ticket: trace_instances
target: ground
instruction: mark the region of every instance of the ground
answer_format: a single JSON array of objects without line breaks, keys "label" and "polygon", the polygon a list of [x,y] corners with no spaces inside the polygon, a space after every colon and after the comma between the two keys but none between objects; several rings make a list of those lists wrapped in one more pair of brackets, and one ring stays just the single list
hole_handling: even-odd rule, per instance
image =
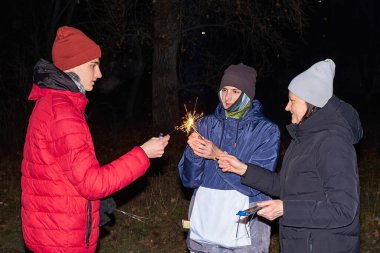
[{"label": "ground", "polygon": [[[163,159],[153,161],[151,167],[146,175],[121,191],[113,195],[118,205],[113,221],[102,229],[102,236],[98,245],[97,253],[120,252],[160,252],[167,253],[187,252],[185,242],[187,231],[182,229],[180,220],[187,217],[187,210],[191,194],[190,190],[183,188],[178,177],[177,165],[186,143],[186,136],[180,132],[174,132],[171,137],[171,142]],[[364,125],[366,137],[358,147],[359,167],[361,186],[361,253],[380,252],[380,150],[375,139],[379,126],[370,122]],[[25,252],[21,231],[20,210],[20,167],[22,156],[19,152],[3,157],[0,162],[0,252]],[[102,125],[89,120],[98,158],[102,164],[108,163],[136,145],[140,145],[152,136],[159,133],[145,122],[134,122],[121,125],[111,124],[106,118]],[[270,253],[279,253],[278,236],[275,222],[273,228],[273,233]]]}]

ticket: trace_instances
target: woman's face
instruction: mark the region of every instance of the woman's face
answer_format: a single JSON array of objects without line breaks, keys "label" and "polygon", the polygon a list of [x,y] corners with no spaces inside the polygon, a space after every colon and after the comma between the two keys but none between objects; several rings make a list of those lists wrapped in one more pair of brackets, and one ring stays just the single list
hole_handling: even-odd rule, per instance
[{"label": "woman's face", "polygon": [[291,122],[294,124],[299,124],[306,113],[307,109],[307,106],[306,101],[303,100],[291,92],[289,90],[288,99],[289,99],[287,104],[285,108],[285,110],[290,112],[291,114]]},{"label": "woman's face", "polygon": [[224,109],[227,109],[231,107],[236,101],[240,96],[242,92],[241,90],[233,86],[226,86],[222,88],[220,93],[221,99]]}]

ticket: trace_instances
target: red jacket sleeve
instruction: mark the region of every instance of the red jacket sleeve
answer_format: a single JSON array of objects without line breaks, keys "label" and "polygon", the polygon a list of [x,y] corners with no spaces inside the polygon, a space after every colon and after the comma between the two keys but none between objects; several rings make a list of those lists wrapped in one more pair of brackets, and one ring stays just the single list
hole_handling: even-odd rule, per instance
[{"label": "red jacket sleeve", "polygon": [[140,147],[135,147],[129,152],[112,162],[104,166],[100,167],[99,163],[96,157],[92,140],[88,126],[83,115],[72,107],[72,110],[65,110],[60,112],[58,118],[52,122],[51,129],[52,148],[55,157],[57,157],[57,162],[70,183],[74,186],[81,196],[90,200],[103,198],[126,186],[144,174],[150,165],[149,159]]}]

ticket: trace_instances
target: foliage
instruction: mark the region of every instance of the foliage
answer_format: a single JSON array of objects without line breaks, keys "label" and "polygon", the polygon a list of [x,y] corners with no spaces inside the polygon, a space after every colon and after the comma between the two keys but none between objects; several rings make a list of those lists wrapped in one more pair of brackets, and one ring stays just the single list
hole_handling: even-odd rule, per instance
[{"label": "foliage", "polygon": [[152,7],[149,1],[112,0],[108,1],[103,0],[101,1],[89,1],[86,3],[86,7],[91,26],[89,28],[95,32],[94,36],[104,49],[105,55],[111,60],[117,59],[121,53],[123,54],[129,39],[135,39],[142,45],[146,44],[152,46],[152,34],[153,30],[152,25],[153,14],[152,16]]},{"label": "foliage", "polygon": [[[140,92],[148,93],[152,92],[152,109],[154,122],[163,127],[178,118],[177,104],[176,96],[183,91],[184,87],[191,85],[212,85],[217,83],[222,71],[231,63],[244,62],[257,68],[260,76],[267,76],[275,72],[276,64],[289,59],[307,26],[307,17],[306,12],[312,5],[309,1],[303,0],[239,1],[217,1],[213,0],[203,1],[184,0],[167,2],[163,1],[133,1],[114,0],[110,1],[87,1],[87,8],[91,23],[99,40],[105,49],[105,61],[104,68],[109,75],[113,77],[119,73],[133,73],[141,71],[152,73],[152,86],[145,84],[139,87]],[[151,69],[136,69],[133,64],[137,65],[141,60],[141,52],[149,52]],[[123,80],[116,85],[104,79],[99,87],[106,89],[114,86],[123,85]],[[136,90],[136,84],[128,82],[132,90]],[[173,64],[177,69],[177,73],[173,73]],[[129,95],[126,101],[131,101],[133,96]],[[133,63],[125,67],[127,61]],[[149,54],[144,54],[143,59],[147,58]],[[132,46],[127,41],[133,41]],[[164,19],[158,17],[162,15]]]},{"label": "foliage", "polygon": [[[178,56],[180,60],[185,57],[192,57],[193,51],[188,55],[183,52],[199,50],[205,54],[197,54],[199,66],[216,66],[219,72],[232,62],[239,60],[246,60],[255,65],[261,74],[271,74],[275,62],[282,60],[287,60],[296,47],[291,45],[299,42],[308,26],[308,12],[314,8],[314,3],[306,0],[275,0],[265,1],[237,0],[233,1],[225,0],[213,0],[203,1],[184,0],[172,2],[177,5],[176,11],[177,21],[180,26],[180,34],[181,44]],[[154,31],[154,16],[157,15],[155,8],[158,1],[141,1],[119,0],[106,1],[87,1],[86,6],[92,30],[96,31],[97,40],[104,46],[108,56],[114,59],[125,49],[126,41],[131,38],[137,39],[142,44],[153,47],[157,40],[153,35]],[[210,40],[207,45],[201,42],[202,36]],[[230,47],[234,47],[229,55],[224,54]],[[207,31],[203,36],[201,31]],[[182,70],[187,65],[181,65]]]},{"label": "foliage", "polygon": [[[280,60],[286,60],[294,49],[291,47],[291,43],[299,43],[299,39],[308,25],[307,18],[307,11],[313,7],[311,1],[299,0],[284,1],[280,0],[260,1],[239,0],[233,1],[220,1],[210,0],[208,1],[184,1],[188,4],[183,7],[181,14],[183,27],[184,43],[182,50],[186,50],[199,37],[200,31],[204,31],[211,41],[208,47],[208,52],[202,57],[206,62],[202,65],[209,66],[216,66],[222,69],[228,66],[231,62],[242,61],[247,61],[257,68],[262,76],[273,72],[274,63]],[[231,53],[226,55],[226,50]]]},{"label": "foliage", "polygon": [[4,14],[7,19],[7,23],[4,27],[4,31],[7,35],[0,50],[0,54],[1,58],[0,62],[2,67],[0,71],[0,89],[2,96],[0,104],[0,140],[1,144],[0,149],[1,152],[16,152],[21,153],[29,115],[32,108],[32,104],[28,102],[27,98],[32,85],[32,77],[33,67],[36,61],[40,58],[50,59],[50,50],[55,34],[56,26],[64,22],[70,22],[77,1],[73,0],[67,1],[25,1],[17,0],[8,4],[7,8],[2,9],[7,11]]},{"label": "foliage", "polygon": [[[299,38],[307,25],[305,11],[308,5],[306,0],[235,1],[217,0],[199,1],[184,0],[170,2],[175,6],[169,16],[173,16],[175,20],[169,23],[164,20],[154,19],[157,15],[157,1],[106,0],[98,1],[56,0],[30,1],[24,2],[17,0],[9,4],[5,17],[10,25],[6,27],[9,35],[3,42],[5,46],[0,53],[4,62],[0,77],[1,90],[6,98],[0,105],[0,122],[3,132],[0,137],[4,140],[10,141],[18,123],[17,118],[27,118],[31,108],[27,101],[27,96],[32,84],[32,74],[33,64],[40,58],[51,59],[50,52],[56,29],[62,25],[73,25],[83,30],[101,45],[103,50],[102,65],[105,74],[96,89],[108,92],[115,91],[114,95],[120,96],[116,100],[123,108],[126,117],[132,117],[134,112],[148,104],[164,106],[159,111],[178,113],[172,103],[178,103],[173,98],[164,103],[157,101],[157,95],[150,99],[152,88],[151,83],[147,80],[153,71],[163,67],[157,62],[153,62],[153,46],[161,47],[165,44],[158,45],[159,37],[155,36],[154,22],[161,22],[163,27],[178,23],[179,32],[166,37],[171,41],[176,41],[174,51],[167,60],[177,66],[177,73],[161,73],[173,87],[166,87],[174,96],[180,93],[184,84],[204,84],[216,83],[225,66],[238,61],[244,61],[257,67],[261,75],[269,73],[276,62],[287,57],[291,49],[289,39]],[[158,87],[156,76],[152,82],[152,86],[158,88],[158,95],[164,87]],[[25,131],[26,120],[23,120],[18,131]],[[11,102],[15,100],[21,103],[16,106]],[[167,118],[174,118],[178,116],[167,115]],[[207,31],[204,37],[200,31]],[[142,96],[146,99],[136,99]]]}]

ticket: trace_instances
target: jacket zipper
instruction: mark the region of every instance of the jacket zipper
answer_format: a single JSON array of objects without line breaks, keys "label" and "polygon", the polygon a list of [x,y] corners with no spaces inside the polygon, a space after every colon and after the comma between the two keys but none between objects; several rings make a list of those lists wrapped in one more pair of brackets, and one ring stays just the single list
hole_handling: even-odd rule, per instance
[{"label": "jacket zipper", "polygon": [[[287,159],[285,160],[284,158],[283,164],[283,168],[286,168],[286,171],[284,171],[284,179],[286,180],[289,168],[289,157],[291,157],[294,149],[295,149],[295,145],[296,145],[298,144],[294,143],[291,142],[288,148],[287,152],[288,156],[287,154]],[[290,148],[292,149],[289,149]]]},{"label": "jacket zipper", "polygon": [[89,199],[88,201],[86,211],[86,239],[85,237],[86,246],[87,250],[89,247],[89,242],[92,230],[92,203]]},{"label": "jacket zipper", "polygon": [[313,245],[312,236],[310,233],[308,240],[308,248],[309,252],[313,252]]}]

